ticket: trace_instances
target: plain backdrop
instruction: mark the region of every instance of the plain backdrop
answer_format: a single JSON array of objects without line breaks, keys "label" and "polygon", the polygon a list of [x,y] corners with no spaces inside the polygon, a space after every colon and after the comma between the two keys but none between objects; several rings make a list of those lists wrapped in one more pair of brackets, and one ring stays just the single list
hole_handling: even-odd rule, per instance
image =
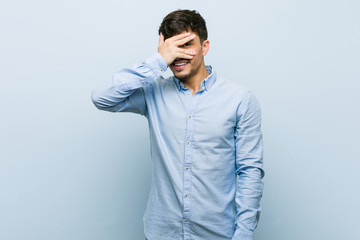
[{"label": "plain backdrop", "polygon": [[356,0],[190,1],[51,0],[14,0],[0,3],[0,112],[0,240],[144,240],[142,217],[150,189],[151,167],[147,122],[145,117],[130,113],[110,113],[97,110],[90,100],[91,91],[117,70],[143,61],[157,51],[158,36],[157,31],[163,17],[171,11],[179,9],[197,9],[207,21],[211,46],[205,61],[213,66],[219,75],[242,84],[251,89],[260,101],[263,117],[265,184],[260,222],[254,236],[254,240],[359,240],[360,193],[359,189],[360,83],[360,2]]}]

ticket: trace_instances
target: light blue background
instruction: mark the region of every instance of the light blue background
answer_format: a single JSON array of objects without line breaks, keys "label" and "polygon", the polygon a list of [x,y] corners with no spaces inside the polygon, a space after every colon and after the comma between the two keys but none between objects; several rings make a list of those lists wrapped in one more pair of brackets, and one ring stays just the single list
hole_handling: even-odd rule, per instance
[{"label": "light blue background", "polygon": [[360,116],[359,111],[360,69],[360,3],[356,0],[337,0],[211,1],[153,1],[77,0],[29,1],[19,0],[0,3],[0,78],[1,82],[0,93],[0,240],[97,240],[101,239],[144,240],[142,218],[149,191],[151,166],[147,120],[142,116],[129,113],[117,114],[98,111],[91,103],[90,94],[93,89],[117,70],[140,62],[157,51],[158,27],[162,19],[168,12],[181,8],[197,9],[207,21],[211,47],[205,63],[213,65],[219,75],[240,83],[252,89],[262,105],[265,148],[265,189],[262,201],[262,214],[254,240],[360,240],[359,227]]}]

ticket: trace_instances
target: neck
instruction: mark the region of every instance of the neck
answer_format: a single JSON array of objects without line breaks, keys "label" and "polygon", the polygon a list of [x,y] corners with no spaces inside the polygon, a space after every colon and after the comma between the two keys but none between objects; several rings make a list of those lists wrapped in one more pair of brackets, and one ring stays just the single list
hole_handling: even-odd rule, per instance
[{"label": "neck", "polygon": [[207,70],[204,63],[196,74],[187,79],[181,80],[184,85],[185,88],[189,88],[191,90],[192,94],[195,94],[196,92],[201,90],[201,82],[210,75],[207,71]]}]

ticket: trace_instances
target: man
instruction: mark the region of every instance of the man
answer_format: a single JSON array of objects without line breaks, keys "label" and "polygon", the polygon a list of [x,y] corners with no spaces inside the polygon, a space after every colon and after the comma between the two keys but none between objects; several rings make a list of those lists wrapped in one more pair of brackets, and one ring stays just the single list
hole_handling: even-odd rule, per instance
[{"label": "man", "polygon": [[[252,93],[244,87],[234,82],[218,77],[212,67],[204,65],[204,57],[210,48],[205,21],[197,11],[179,10],[169,14],[164,18],[159,30],[160,35],[157,53],[140,64],[132,68],[126,68],[116,72],[111,80],[93,91],[92,100],[98,109],[115,112],[131,112],[140,114],[148,118],[150,135],[151,155],[153,163],[151,189],[144,217],[144,231],[148,240],[250,240],[257,225],[260,213],[260,201],[262,194],[264,172],[262,168],[262,143],[260,107]],[[161,75],[169,67],[175,76],[164,79]]]}]

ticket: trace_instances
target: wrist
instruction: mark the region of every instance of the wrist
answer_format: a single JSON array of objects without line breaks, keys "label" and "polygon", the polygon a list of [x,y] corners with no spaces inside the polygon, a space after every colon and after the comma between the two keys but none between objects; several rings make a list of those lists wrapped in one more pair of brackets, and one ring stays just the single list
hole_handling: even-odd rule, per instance
[{"label": "wrist", "polygon": [[167,65],[168,67],[172,62],[174,60],[171,59],[165,54],[161,51],[158,51],[158,52],[163,59],[164,61]]},{"label": "wrist", "polygon": [[160,53],[157,53],[152,56],[144,61],[144,62],[150,69],[156,73],[156,75],[160,75],[161,73],[166,71],[168,66],[164,59],[161,55]]}]

